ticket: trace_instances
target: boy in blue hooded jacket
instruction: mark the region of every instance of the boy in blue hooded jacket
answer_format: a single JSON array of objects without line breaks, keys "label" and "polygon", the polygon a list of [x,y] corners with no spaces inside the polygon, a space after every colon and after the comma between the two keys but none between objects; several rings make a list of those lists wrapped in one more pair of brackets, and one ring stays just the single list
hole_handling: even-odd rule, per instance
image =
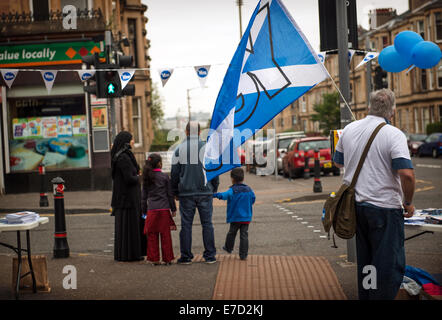
[{"label": "boy in blue hooded jacket", "polygon": [[248,253],[248,229],[252,216],[252,206],[254,203],[256,198],[252,189],[243,183],[244,179],[244,172],[242,168],[236,168],[231,171],[232,186],[225,192],[221,193],[216,193],[212,196],[222,200],[227,200],[227,223],[230,223],[230,228],[227,234],[225,244],[223,249],[229,253],[233,251],[234,244],[237,232],[240,231],[240,240],[239,255],[241,260],[246,260]]}]

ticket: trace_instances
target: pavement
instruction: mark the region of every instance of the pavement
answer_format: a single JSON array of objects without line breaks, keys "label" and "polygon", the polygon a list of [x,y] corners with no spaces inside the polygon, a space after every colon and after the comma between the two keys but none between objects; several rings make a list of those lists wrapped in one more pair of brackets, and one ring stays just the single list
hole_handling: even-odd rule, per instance
[{"label": "pavement", "polygon": [[[154,266],[144,261],[123,263],[113,261],[113,217],[109,216],[111,191],[73,192],[66,190],[65,197],[66,217],[71,254],[69,258],[59,259],[52,258],[53,232],[53,196],[49,194],[49,208],[39,208],[39,194],[0,195],[0,207],[2,212],[15,212],[24,209],[37,212],[49,218],[49,223],[32,231],[33,254],[44,254],[47,258],[48,277],[51,289],[49,293],[40,292],[35,295],[24,289],[20,298],[32,300],[95,300],[110,299],[133,300],[331,300],[357,299],[356,276],[356,265],[346,262],[346,240],[337,239],[338,249],[332,249],[320,223],[323,202],[329,193],[338,189],[343,177],[321,177],[323,193],[313,193],[313,180],[298,179],[290,181],[281,177],[246,174],[246,183],[253,187],[257,198],[254,211],[253,228],[249,231],[250,249],[248,260],[242,262],[236,254],[226,255],[220,248],[228,227],[225,221],[225,202],[214,199],[214,226],[218,252],[217,263],[209,265],[202,260],[202,237],[198,228],[199,221],[195,221],[193,236],[195,258],[191,265]],[[421,240],[412,240],[406,245],[407,264],[422,268],[434,275],[440,273],[442,237],[438,235],[424,235]],[[0,299],[12,299],[11,283],[12,275],[12,252],[0,247]],[[77,289],[65,289],[66,266],[74,266],[77,280]],[[179,232],[172,232],[175,255],[179,256]],[[0,234],[0,241],[15,244],[15,234]],[[220,191],[225,191],[230,184],[228,173],[221,177]],[[427,192],[440,192],[436,187]],[[180,226],[179,219],[175,219],[179,230]],[[426,190],[427,180],[421,186]],[[441,198],[431,194],[431,199]],[[406,230],[406,237],[411,232]]]}]

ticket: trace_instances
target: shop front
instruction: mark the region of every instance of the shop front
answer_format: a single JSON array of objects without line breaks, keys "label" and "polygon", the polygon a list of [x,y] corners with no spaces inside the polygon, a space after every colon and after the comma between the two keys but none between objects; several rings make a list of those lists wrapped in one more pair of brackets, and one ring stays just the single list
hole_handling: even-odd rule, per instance
[{"label": "shop front", "polygon": [[[40,60],[34,63],[19,61],[14,64],[29,68],[18,72],[10,89],[3,83],[1,121],[2,133],[4,188],[7,193],[39,192],[40,184],[39,166],[44,165],[47,181],[59,175],[66,181],[66,190],[111,190],[107,104],[97,105],[97,101],[91,104],[89,97],[83,90],[83,85],[76,71],[58,72],[51,90],[47,90],[41,72],[30,69],[29,65],[36,69],[47,68],[47,63],[51,62],[50,70],[65,69],[81,69],[81,65],[72,52],[72,42],[53,46],[60,52],[68,52],[72,59],[68,61],[59,53],[60,65],[56,66],[56,61],[47,61],[58,56],[52,52],[51,45],[47,45],[47,54],[34,55]],[[77,49],[89,52],[86,45],[76,45]],[[9,52],[20,51],[20,48],[8,47]],[[71,60],[75,63],[65,64]],[[32,54],[26,57],[33,58]]]}]

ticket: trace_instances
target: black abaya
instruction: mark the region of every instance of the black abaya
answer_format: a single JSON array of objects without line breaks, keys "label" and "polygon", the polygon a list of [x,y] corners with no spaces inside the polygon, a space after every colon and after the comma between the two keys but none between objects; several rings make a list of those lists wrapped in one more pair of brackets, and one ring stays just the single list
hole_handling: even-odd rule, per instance
[{"label": "black abaya", "polygon": [[114,255],[114,259],[118,261],[134,261],[141,260],[141,255],[144,255],[141,247],[140,218],[137,210],[129,208],[130,209],[115,209],[115,236]]}]

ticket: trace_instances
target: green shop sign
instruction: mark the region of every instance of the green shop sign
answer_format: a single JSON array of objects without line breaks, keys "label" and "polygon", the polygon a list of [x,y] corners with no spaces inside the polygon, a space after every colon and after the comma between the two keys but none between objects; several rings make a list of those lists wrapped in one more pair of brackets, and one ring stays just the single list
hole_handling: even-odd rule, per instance
[{"label": "green shop sign", "polygon": [[100,53],[100,42],[86,41],[88,42],[65,42],[55,43],[33,44],[10,46],[0,46],[0,67],[6,67],[11,68],[15,67],[36,66],[70,64],[81,64],[82,62],[81,58],[84,56],[89,54]]}]

